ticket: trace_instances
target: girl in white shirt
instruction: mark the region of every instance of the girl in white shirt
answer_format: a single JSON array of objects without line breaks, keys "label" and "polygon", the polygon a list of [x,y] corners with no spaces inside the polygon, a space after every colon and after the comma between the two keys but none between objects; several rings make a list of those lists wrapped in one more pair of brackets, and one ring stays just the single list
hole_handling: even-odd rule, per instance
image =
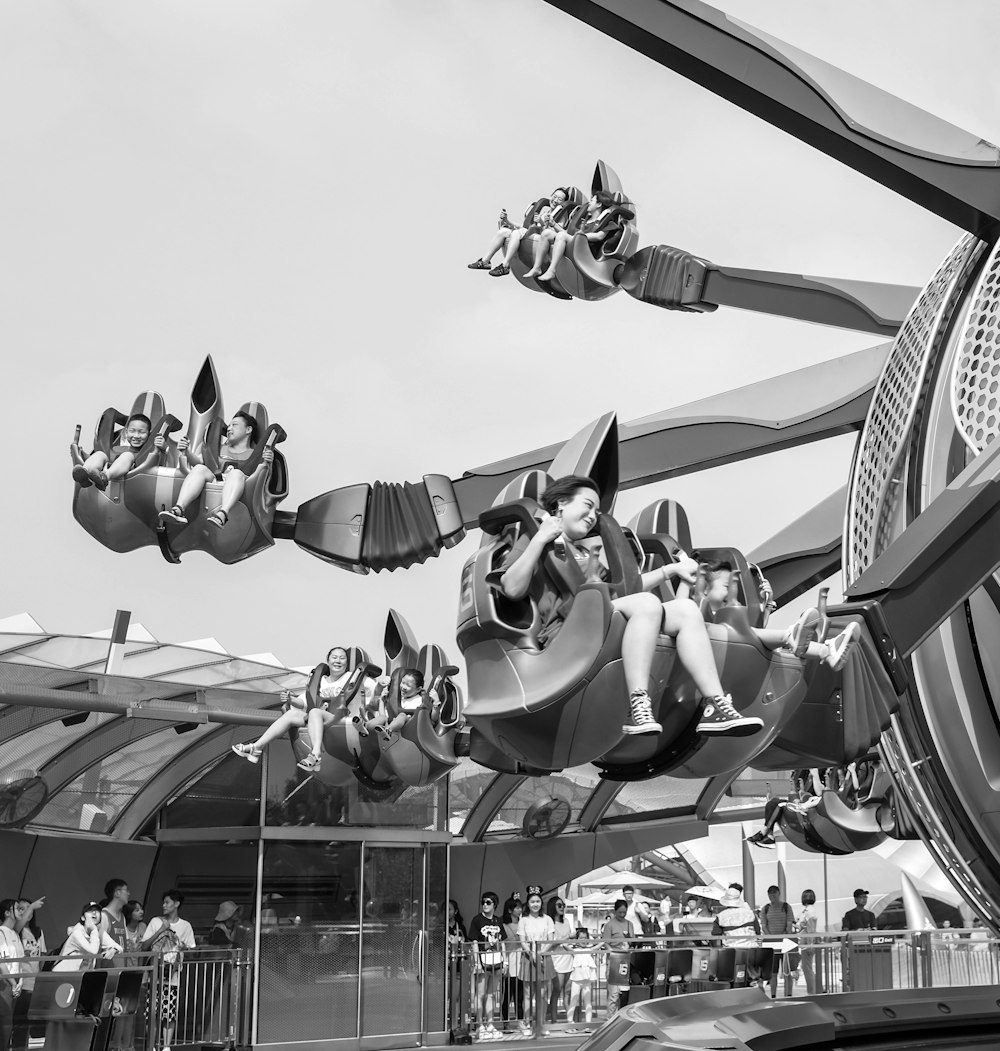
[{"label": "girl in white shirt", "polygon": [[58,955],[73,958],[59,960],[52,970],[81,970],[85,964],[92,964],[100,955],[105,959],[112,959],[115,955],[124,951],[124,947],[113,940],[100,927],[101,908],[96,902],[89,902],[81,911],[80,920],[70,931]]},{"label": "girl in white shirt", "polygon": [[[531,1033],[531,994],[537,969],[542,967],[541,988],[544,989],[547,983],[545,979],[551,975],[551,965],[547,966],[549,959],[547,951],[555,936],[555,926],[551,917],[542,912],[542,898],[540,893],[531,892],[526,900],[527,911],[518,922],[517,933],[522,945],[521,977],[524,984],[524,1018],[521,1024],[522,1032]],[[542,1035],[548,1035],[548,1029],[543,1029]]]},{"label": "girl in white shirt", "polygon": [[[248,744],[239,743],[232,746],[234,752],[252,763],[257,763],[263,750],[269,743],[293,730],[307,728],[311,745],[311,752],[297,764],[302,769],[314,772],[320,768],[323,745],[323,736],[326,726],[335,720],[335,715],[329,710],[331,702],[340,697],[352,674],[347,648],[336,646],[328,651],[327,660],[329,675],[322,678],[319,693],[319,706],[310,708],[306,691],[295,694],[283,689],[281,696],[284,710],[256,741]],[[352,700],[351,708],[357,708],[351,713],[360,718],[360,712],[375,697],[376,681],[366,677],[362,685],[363,699]]]}]

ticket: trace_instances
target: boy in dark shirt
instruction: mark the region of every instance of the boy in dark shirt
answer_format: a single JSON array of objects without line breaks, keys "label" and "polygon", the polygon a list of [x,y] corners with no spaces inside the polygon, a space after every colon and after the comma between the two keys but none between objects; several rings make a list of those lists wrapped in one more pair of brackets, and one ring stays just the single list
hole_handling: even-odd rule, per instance
[{"label": "boy in dark shirt", "polygon": [[499,901],[498,895],[490,890],[482,894],[481,909],[472,920],[469,927],[469,941],[477,943],[475,966],[477,978],[476,1013],[478,1017],[477,1040],[500,1039],[502,1034],[493,1025],[494,995],[498,978],[502,971],[504,957],[503,952],[504,929],[502,924],[495,914]]}]

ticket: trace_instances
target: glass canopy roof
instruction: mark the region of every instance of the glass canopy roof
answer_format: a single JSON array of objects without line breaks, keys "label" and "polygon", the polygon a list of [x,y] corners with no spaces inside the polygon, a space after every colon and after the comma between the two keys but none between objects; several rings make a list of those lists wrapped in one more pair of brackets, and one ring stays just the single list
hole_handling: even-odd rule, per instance
[{"label": "glass canopy roof", "polygon": [[[132,624],[114,675],[106,674],[110,631],[84,637],[48,633],[25,616],[0,623],[0,784],[39,774],[45,779],[51,796],[29,826],[128,838],[138,834],[163,807],[176,804],[186,793],[220,778],[214,771],[231,758],[228,745],[260,733],[256,726],[219,726],[196,714],[204,704],[257,711],[278,706],[280,690],[305,688],[307,670],[284,668],[272,654],[241,656],[229,654],[213,639],[186,644],[160,643],[139,624]],[[622,784],[601,780],[596,769],[587,765],[537,779],[491,772],[464,758],[449,778],[449,826],[454,834],[483,840],[519,833],[528,808],[547,795],[567,799],[571,809],[571,829],[648,818],[710,817],[698,803],[711,798],[714,812],[759,810],[766,799],[748,784],[732,798],[725,793],[732,776],[708,780],[685,780],[662,776],[649,781]],[[196,712],[188,724],[170,710],[171,703],[180,712]],[[247,785],[242,794],[259,799],[259,790]],[[783,775],[769,774],[780,790]],[[67,708],[59,705],[59,692],[65,693]],[[153,713],[146,702],[155,702],[160,714]],[[743,779],[763,776],[747,771]]]}]

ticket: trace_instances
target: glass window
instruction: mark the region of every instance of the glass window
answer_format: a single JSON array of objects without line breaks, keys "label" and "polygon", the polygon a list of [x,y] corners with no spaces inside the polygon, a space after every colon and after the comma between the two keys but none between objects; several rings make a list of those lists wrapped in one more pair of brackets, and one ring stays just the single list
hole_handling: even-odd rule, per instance
[{"label": "glass window", "polygon": [[564,799],[569,802],[574,821],[600,779],[596,769],[590,766],[582,766],[558,773],[539,777],[528,778],[519,785],[494,817],[486,834],[520,832],[528,809],[548,796]]},{"label": "glass window", "polygon": [[487,770],[467,757],[462,759],[449,776],[449,795],[448,799],[449,817],[449,830],[454,834],[460,834],[463,826],[471,811],[493,780],[498,776],[495,772]]},{"label": "glass window", "polygon": [[643,814],[651,812],[682,810],[693,810],[702,791],[707,783],[707,779],[684,779],[665,776],[646,781],[632,782],[624,785],[606,812],[605,821],[616,818],[624,820],[630,817],[641,818]]},{"label": "glass window", "polygon": [[389,782],[385,788],[363,785],[347,763],[325,753],[319,773],[311,776],[296,767],[296,757],[288,742],[278,740],[269,747],[266,805],[266,824],[279,826],[334,825],[411,828],[437,831],[444,827],[446,779],[421,787],[408,787],[398,782]]},{"label": "glass window", "polygon": [[259,987],[258,1040],[261,1044],[358,1037],[358,977],[361,948],[361,844],[311,844],[275,842],[265,844],[263,865]]},{"label": "glass window", "polygon": [[195,828],[234,826],[253,826],[259,822],[261,766],[249,764],[238,756],[229,754],[165,807],[162,819],[162,828]]},{"label": "glass window", "polygon": [[137,796],[153,775],[206,734],[218,729],[211,724],[204,724],[184,734],[177,734],[171,726],[136,741],[95,763],[52,797],[32,824],[44,826],[94,832],[107,832],[127,804]]}]

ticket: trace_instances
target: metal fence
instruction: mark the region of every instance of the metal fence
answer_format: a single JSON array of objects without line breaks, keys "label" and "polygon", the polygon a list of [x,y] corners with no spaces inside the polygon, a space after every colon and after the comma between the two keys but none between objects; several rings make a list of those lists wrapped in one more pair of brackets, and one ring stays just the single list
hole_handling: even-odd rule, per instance
[{"label": "metal fence", "polygon": [[[1000,941],[978,930],[882,931],[824,934],[787,940],[784,953],[779,939],[751,938],[739,946],[725,947],[719,939],[696,940],[659,936],[630,939],[628,949],[608,949],[598,939],[561,943],[532,943],[529,953],[518,943],[505,942],[502,951],[484,950],[473,942],[455,946],[449,959],[448,1024],[453,1033],[467,1033],[474,1039],[513,1039],[524,1036],[584,1033],[597,1028],[618,1007],[639,1000],[702,990],[757,984],[772,989],[777,997],[850,991],[989,985],[1000,983]],[[589,1018],[584,1005],[589,991]]]},{"label": "metal fence", "polygon": [[[232,1048],[249,1044],[251,1035],[252,965],[245,950],[200,948],[184,950],[182,954],[127,954],[108,961],[83,962],[80,957],[45,956],[3,960],[8,973],[19,980],[14,986],[11,1051],[48,1048],[52,1051],[104,1051],[131,1048],[135,1051],[154,1051],[176,1043]],[[55,969],[61,961],[75,965],[73,969]]]}]

